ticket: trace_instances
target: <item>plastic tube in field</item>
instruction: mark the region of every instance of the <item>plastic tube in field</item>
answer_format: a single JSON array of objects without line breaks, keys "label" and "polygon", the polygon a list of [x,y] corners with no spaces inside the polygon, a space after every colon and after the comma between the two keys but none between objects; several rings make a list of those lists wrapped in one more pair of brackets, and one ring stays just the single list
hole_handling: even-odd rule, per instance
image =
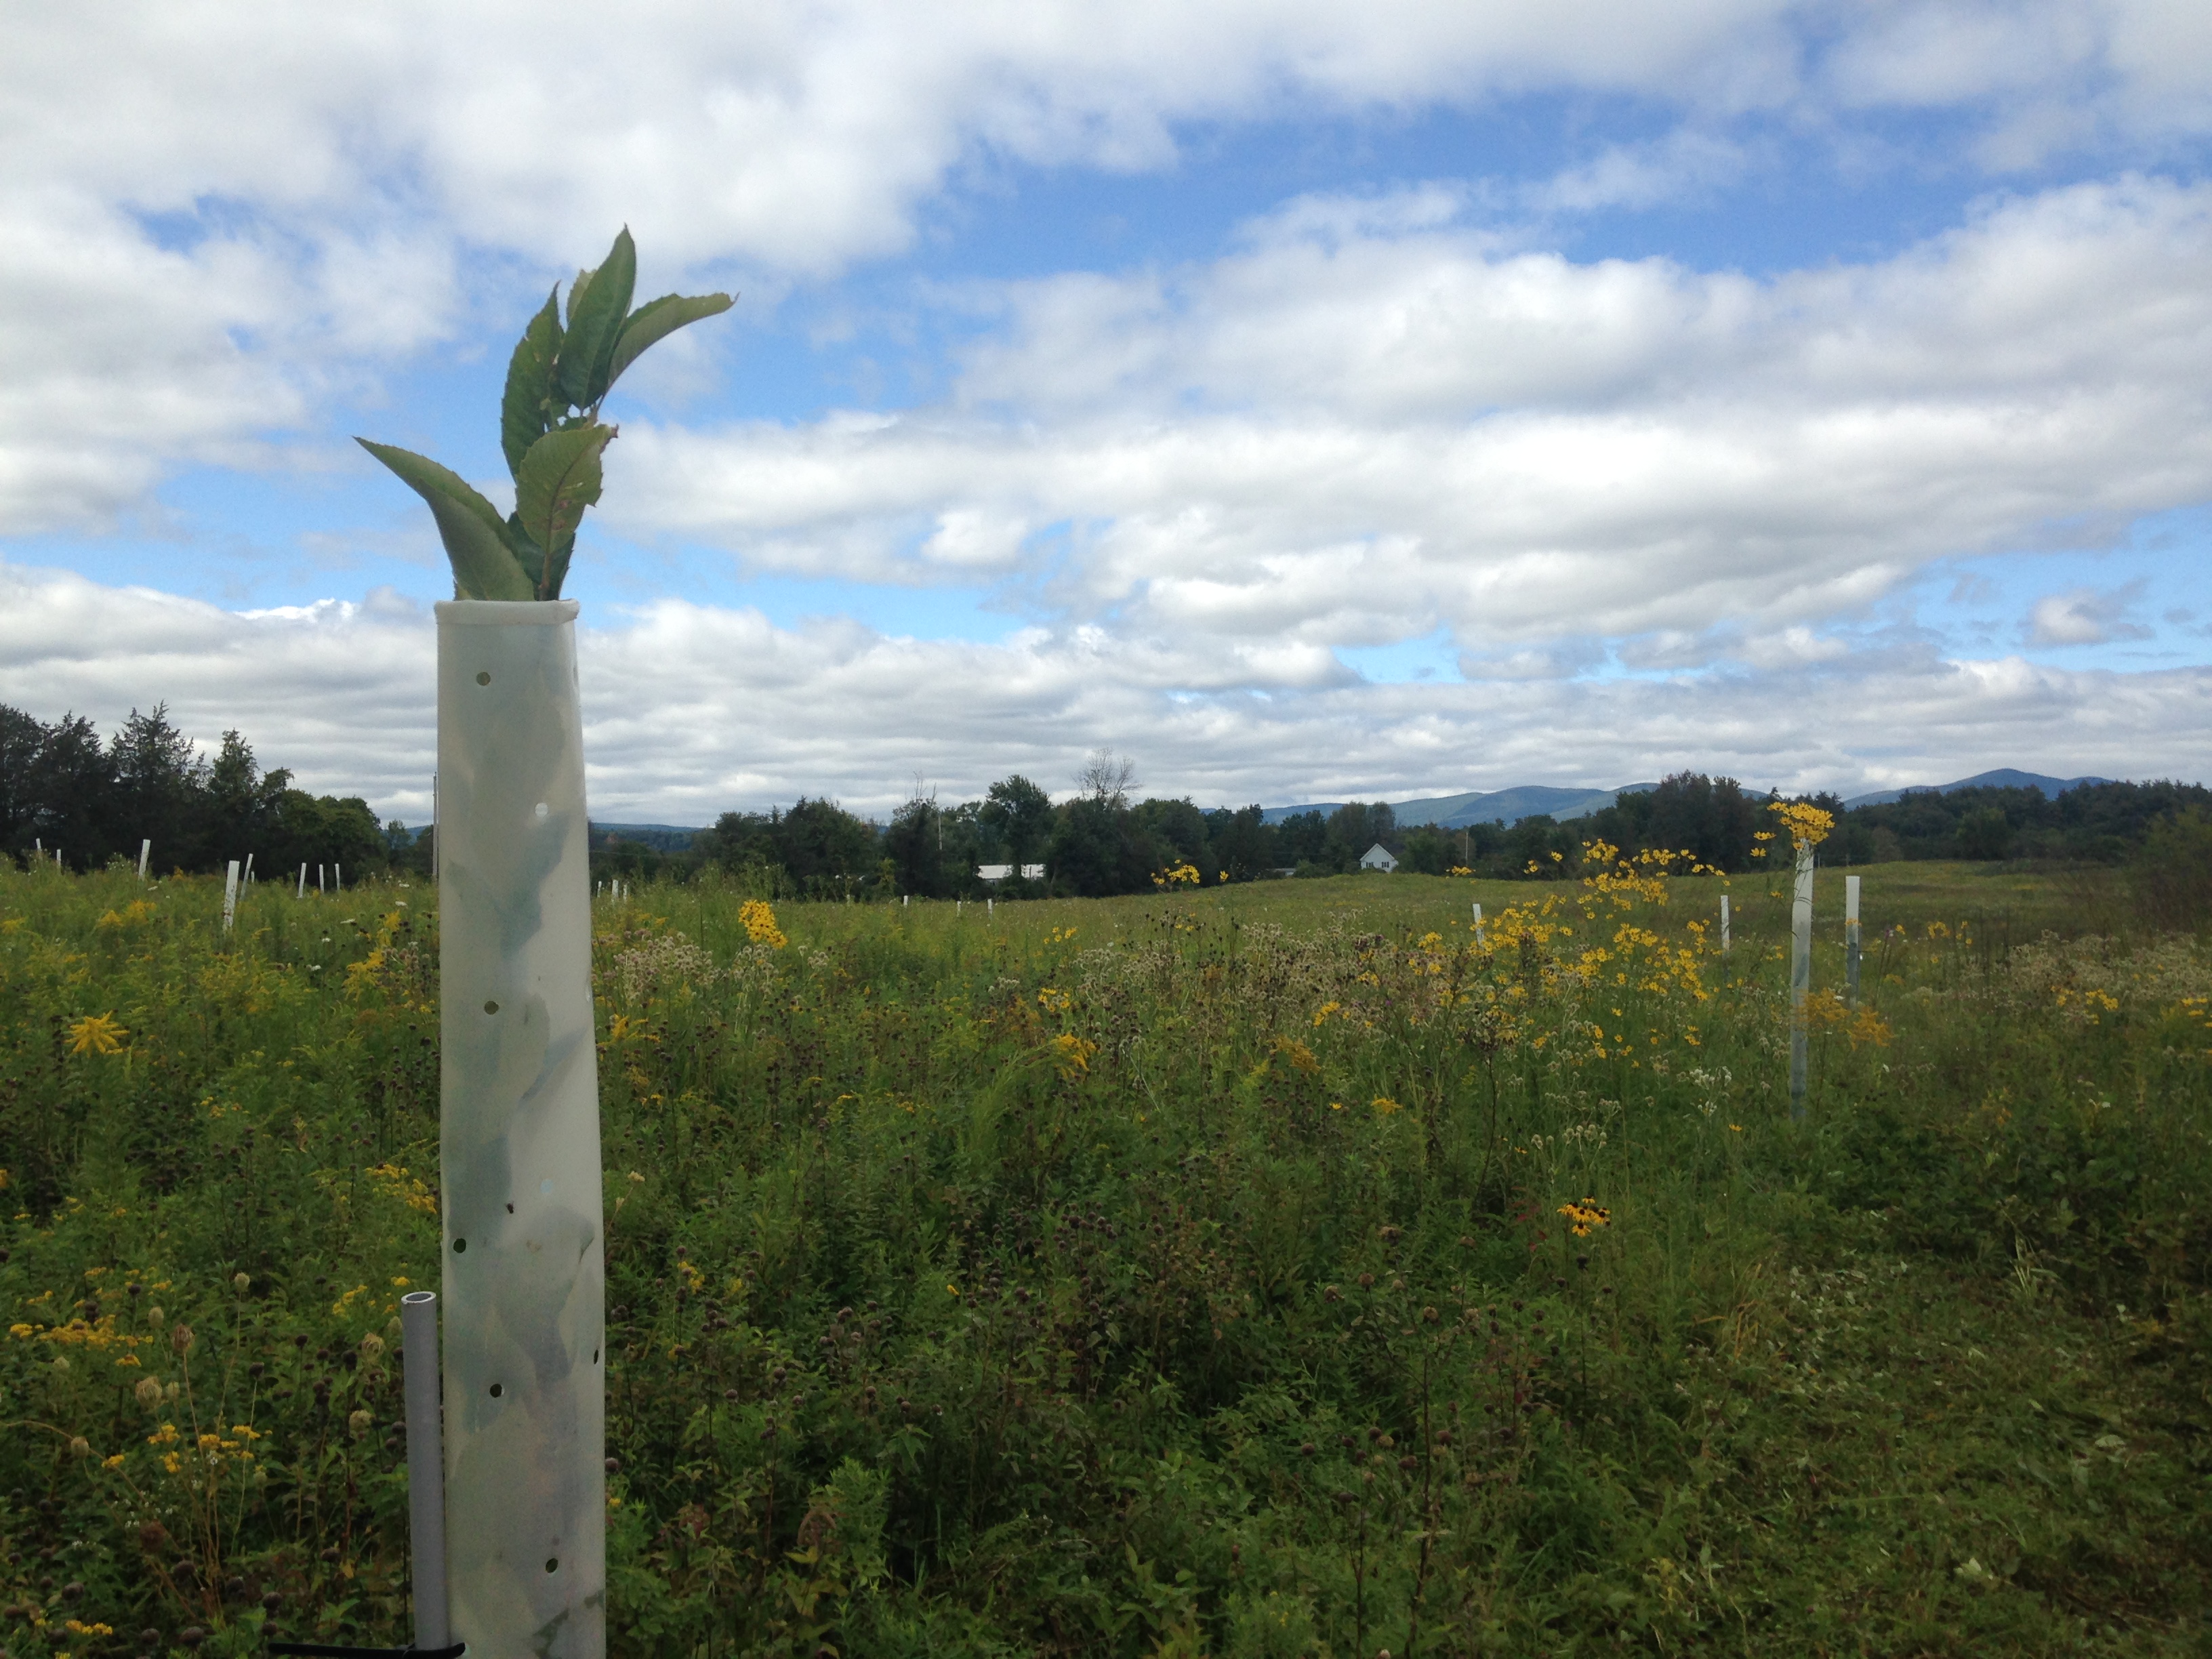
[{"label": "plastic tube in field", "polygon": [[469,601],[438,605],[442,1198],[448,1588],[452,1635],[477,1659],[598,1659],[605,1650],[604,1264],[591,953],[591,895],[573,601]]},{"label": "plastic tube in field", "polygon": [[137,865],[137,878],[142,882],[146,878],[150,858],[151,841],[148,839],[142,839],[142,846]]},{"label": "plastic tube in field", "polygon": [[1729,896],[1723,894],[1720,899],[1720,949],[1724,955],[1731,951],[1731,921]]},{"label": "plastic tube in field", "polygon": [[228,861],[222,915],[222,930],[227,933],[233,928],[240,883],[240,864],[236,860]]},{"label": "plastic tube in field", "polygon": [[1804,1116],[1808,1053],[1807,1007],[1809,988],[1814,884],[1814,848],[1808,842],[1796,846],[1790,968],[1790,1091],[1793,1119]]},{"label": "plastic tube in field", "polygon": [[1862,951],[1862,938],[1860,916],[1861,877],[1848,875],[1845,878],[1845,978],[1847,1003],[1856,1006],[1859,988]]}]

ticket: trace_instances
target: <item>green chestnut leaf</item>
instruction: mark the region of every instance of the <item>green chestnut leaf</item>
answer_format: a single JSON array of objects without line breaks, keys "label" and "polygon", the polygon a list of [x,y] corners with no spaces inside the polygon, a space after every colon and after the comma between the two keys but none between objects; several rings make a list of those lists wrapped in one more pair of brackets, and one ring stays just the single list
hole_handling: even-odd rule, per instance
[{"label": "green chestnut leaf", "polygon": [[635,309],[623,324],[610,360],[605,385],[610,388],[631,362],[653,344],[687,325],[731,309],[735,299],[728,294],[717,293],[699,296],[664,295]]},{"label": "green chestnut leaf", "polygon": [[606,368],[630,306],[635,276],[635,249],[626,228],[618,234],[606,259],[586,279],[579,278],[580,293],[571,289],[569,325],[556,367],[556,390],[568,403],[584,409],[594,405],[605,393]]},{"label": "green chestnut leaf", "polygon": [[517,516],[522,531],[544,554],[544,567],[536,587],[540,599],[557,598],[584,510],[599,501],[602,488],[601,453],[615,434],[615,428],[595,423],[545,434],[529,448],[517,473]]},{"label": "green chestnut leaf", "polygon": [[512,475],[518,475],[523,455],[552,423],[559,411],[552,407],[555,368],[563,337],[556,287],[541,311],[533,318],[513,352],[504,390],[501,414],[502,449]]},{"label": "green chestnut leaf", "polygon": [[431,509],[453,571],[457,599],[526,600],[534,598],[532,581],[509,541],[509,530],[491,503],[457,475],[434,460],[406,450],[357,438],[362,446],[422,495]]}]

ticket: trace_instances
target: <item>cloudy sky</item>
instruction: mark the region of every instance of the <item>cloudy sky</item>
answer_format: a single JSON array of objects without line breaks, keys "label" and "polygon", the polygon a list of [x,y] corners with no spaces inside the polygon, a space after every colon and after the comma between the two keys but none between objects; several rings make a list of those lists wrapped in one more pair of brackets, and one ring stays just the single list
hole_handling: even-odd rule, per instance
[{"label": "cloudy sky", "polygon": [[196,736],[241,727],[269,763],[415,821],[428,808],[434,602],[451,588],[428,512],[349,441],[356,432],[433,453],[501,498],[495,405],[511,342],[548,289],[632,227],[641,294],[733,289],[738,308],[656,349],[608,403],[622,429],[576,566],[595,817],[684,823],[822,793],[879,811],[921,787],[957,799],[1017,769],[1060,792],[1094,745],[1133,756],[1145,789],[1217,803],[1407,796],[1532,782],[1607,786],[1686,767],[1846,793],[2011,764],[2063,775],[2212,776],[2212,9],[2199,0],[1119,0],[1116,4],[638,0],[620,15],[545,0],[295,8],[127,0],[94,9],[6,4],[0,168],[0,702],[103,726],[164,699]]}]

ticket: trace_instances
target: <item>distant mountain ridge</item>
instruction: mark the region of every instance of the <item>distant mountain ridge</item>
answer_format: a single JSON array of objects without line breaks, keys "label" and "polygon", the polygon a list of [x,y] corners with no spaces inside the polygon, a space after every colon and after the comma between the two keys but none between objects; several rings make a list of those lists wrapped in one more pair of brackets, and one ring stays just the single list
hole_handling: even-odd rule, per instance
[{"label": "distant mountain ridge", "polygon": [[1871,793],[1848,799],[1844,804],[1849,808],[1892,804],[1909,793],[1949,793],[1963,789],[1979,787],[2015,788],[2032,787],[2039,790],[2046,799],[2055,799],[2061,792],[2080,786],[2102,784],[2113,781],[2100,776],[2083,776],[2063,780],[2008,768],[1991,770],[1948,783],[1929,786],[1906,786],[1894,789]]},{"label": "distant mountain ridge", "polygon": [[[1562,822],[1582,817],[1613,805],[1620,794],[1643,793],[1657,787],[1654,781],[1604,789],[1529,785],[1489,792],[1474,792],[1390,803],[1396,824],[1403,829],[1428,824],[1447,829],[1501,821],[1510,826],[1526,817],[1543,814]],[[1299,813],[1317,811],[1326,815],[1347,803],[1327,802],[1264,809],[1263,822],[1273,825]]]}]

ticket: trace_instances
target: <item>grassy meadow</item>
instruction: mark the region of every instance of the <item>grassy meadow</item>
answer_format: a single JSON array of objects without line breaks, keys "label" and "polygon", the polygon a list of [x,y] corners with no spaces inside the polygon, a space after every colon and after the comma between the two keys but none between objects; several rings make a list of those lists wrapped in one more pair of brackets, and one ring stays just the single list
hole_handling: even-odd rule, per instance
[{"label": "grassy meadow", "polygon": [[[1790,1119],[1782,877],[1735,877],[1734,951],[1718,951],[1718,880],[1622,867],[1590,885],[1364,876],[1065,903],[759,906],[729,885],[649,886],[596,911],[609,1276],[611,1647],[620,1655],[1005,1655],[2196,1654],[2212,1647],[2211,952],[2190,937],[2133,934],[2095,878],[1917,863],[1866,868],[1863,994],[1842,1003],[1841,875],[1820,875],[1808,1115]],[[396,1297],[438,1274],[435,895],[392,884],[325,898],[251,888],[226,939],[218,881],[0,872],[0,1643],[10,1654],[257,1653],[269,1637],[399,1644],[408,1638]]]}]

